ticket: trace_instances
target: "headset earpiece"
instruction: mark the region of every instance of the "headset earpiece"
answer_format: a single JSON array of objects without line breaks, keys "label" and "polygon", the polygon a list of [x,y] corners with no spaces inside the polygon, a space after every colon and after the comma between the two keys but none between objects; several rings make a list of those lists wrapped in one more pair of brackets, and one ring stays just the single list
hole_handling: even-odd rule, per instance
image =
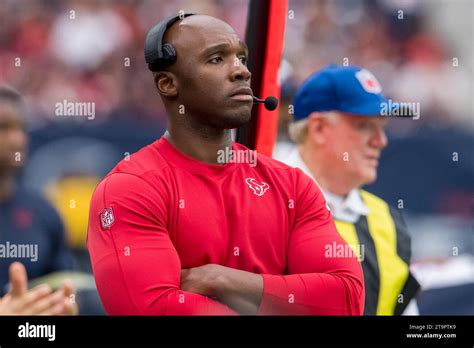
[{"label": "headset earpiece", "polygon": [[154,71],[158,71],[162,70],[175,62],[177,54],[173,45],[169,43],[163,43],[163,38],[167,29],[173,25],[176,21],[195,14],[190,13],[190,14],[179,15],[166,18],[154,26],[148,33],[145,42],[144,52],[146,61],[148,65],[149,70]]},{"label": "headset earpiece", "polygon": [[165,43],[162,45],[163,59],[164,60],[169,61],[170,64],[174,62],[176,59],[176,51],[173,45],[169,43]]}]

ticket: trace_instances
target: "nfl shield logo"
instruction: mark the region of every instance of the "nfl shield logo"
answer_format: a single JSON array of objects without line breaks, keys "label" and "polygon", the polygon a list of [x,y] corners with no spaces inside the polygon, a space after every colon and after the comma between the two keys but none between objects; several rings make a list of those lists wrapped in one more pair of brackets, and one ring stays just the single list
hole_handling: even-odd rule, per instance
[{"label": "nfl shield logo", "polygon": [[102,228],[105,229],[109,229],[112,225],[114,222],[114,214],[112,208],[105,208],[103,212],[100,215]]}]

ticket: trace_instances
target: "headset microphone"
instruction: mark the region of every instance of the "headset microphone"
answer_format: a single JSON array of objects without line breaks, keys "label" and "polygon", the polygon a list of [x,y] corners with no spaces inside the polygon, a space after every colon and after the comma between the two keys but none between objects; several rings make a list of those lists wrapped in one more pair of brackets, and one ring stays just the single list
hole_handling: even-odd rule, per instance
[{"label": "headset microphone", "polygon": [[254,96],[253,95],[254,104],[259,103],[263,103],[265,108],[270,111],[271,111],[275,110],[278,105],[278,99],[272,96],[270,96],[264,99],[260,99]]}]

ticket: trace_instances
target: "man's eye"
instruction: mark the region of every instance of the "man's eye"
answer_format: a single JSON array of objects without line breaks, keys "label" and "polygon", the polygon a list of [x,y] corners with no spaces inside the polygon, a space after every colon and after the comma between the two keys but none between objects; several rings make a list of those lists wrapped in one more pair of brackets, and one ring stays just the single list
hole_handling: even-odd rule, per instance
[{"label": "man's eye", "polygon": [[239,57],[239,58],[243,65],[247,65],[247,58],[246,56],[243,56]]},{"label": "man's eye", "polygon": [[215,57],[210,60],[209,59],[209,63],[214,64],[216,64],[222,61],[223,60],[222,57],[218,56],[216,57]]},{"label": "man's eye", "polygon": [[358,126],[359,129],[364,130],[371,130],[373,129],[373,125],[369,122],[360,122]]}]

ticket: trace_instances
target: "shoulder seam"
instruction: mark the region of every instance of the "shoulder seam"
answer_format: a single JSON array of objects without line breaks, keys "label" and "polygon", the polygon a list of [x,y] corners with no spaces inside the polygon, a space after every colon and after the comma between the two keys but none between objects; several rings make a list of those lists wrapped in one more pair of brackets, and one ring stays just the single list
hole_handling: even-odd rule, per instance
[{"label": "shoulder seam", "polygon": [[[107,175],[104,179],[104,204],[105,202],[105,195],[106,185],[109,178],[113,175],[117,174],[130,175],[132,176],[140,179],[148,185],[148,186],[153,187],[147,180],[142,177],[142,176],[147,174],[151,172],[153,172],[153,170],[149,170],[139,175],[133,173],[123,172],[114,172]],[[169,166],[164,168],[168,168],[169,170]]]}]

